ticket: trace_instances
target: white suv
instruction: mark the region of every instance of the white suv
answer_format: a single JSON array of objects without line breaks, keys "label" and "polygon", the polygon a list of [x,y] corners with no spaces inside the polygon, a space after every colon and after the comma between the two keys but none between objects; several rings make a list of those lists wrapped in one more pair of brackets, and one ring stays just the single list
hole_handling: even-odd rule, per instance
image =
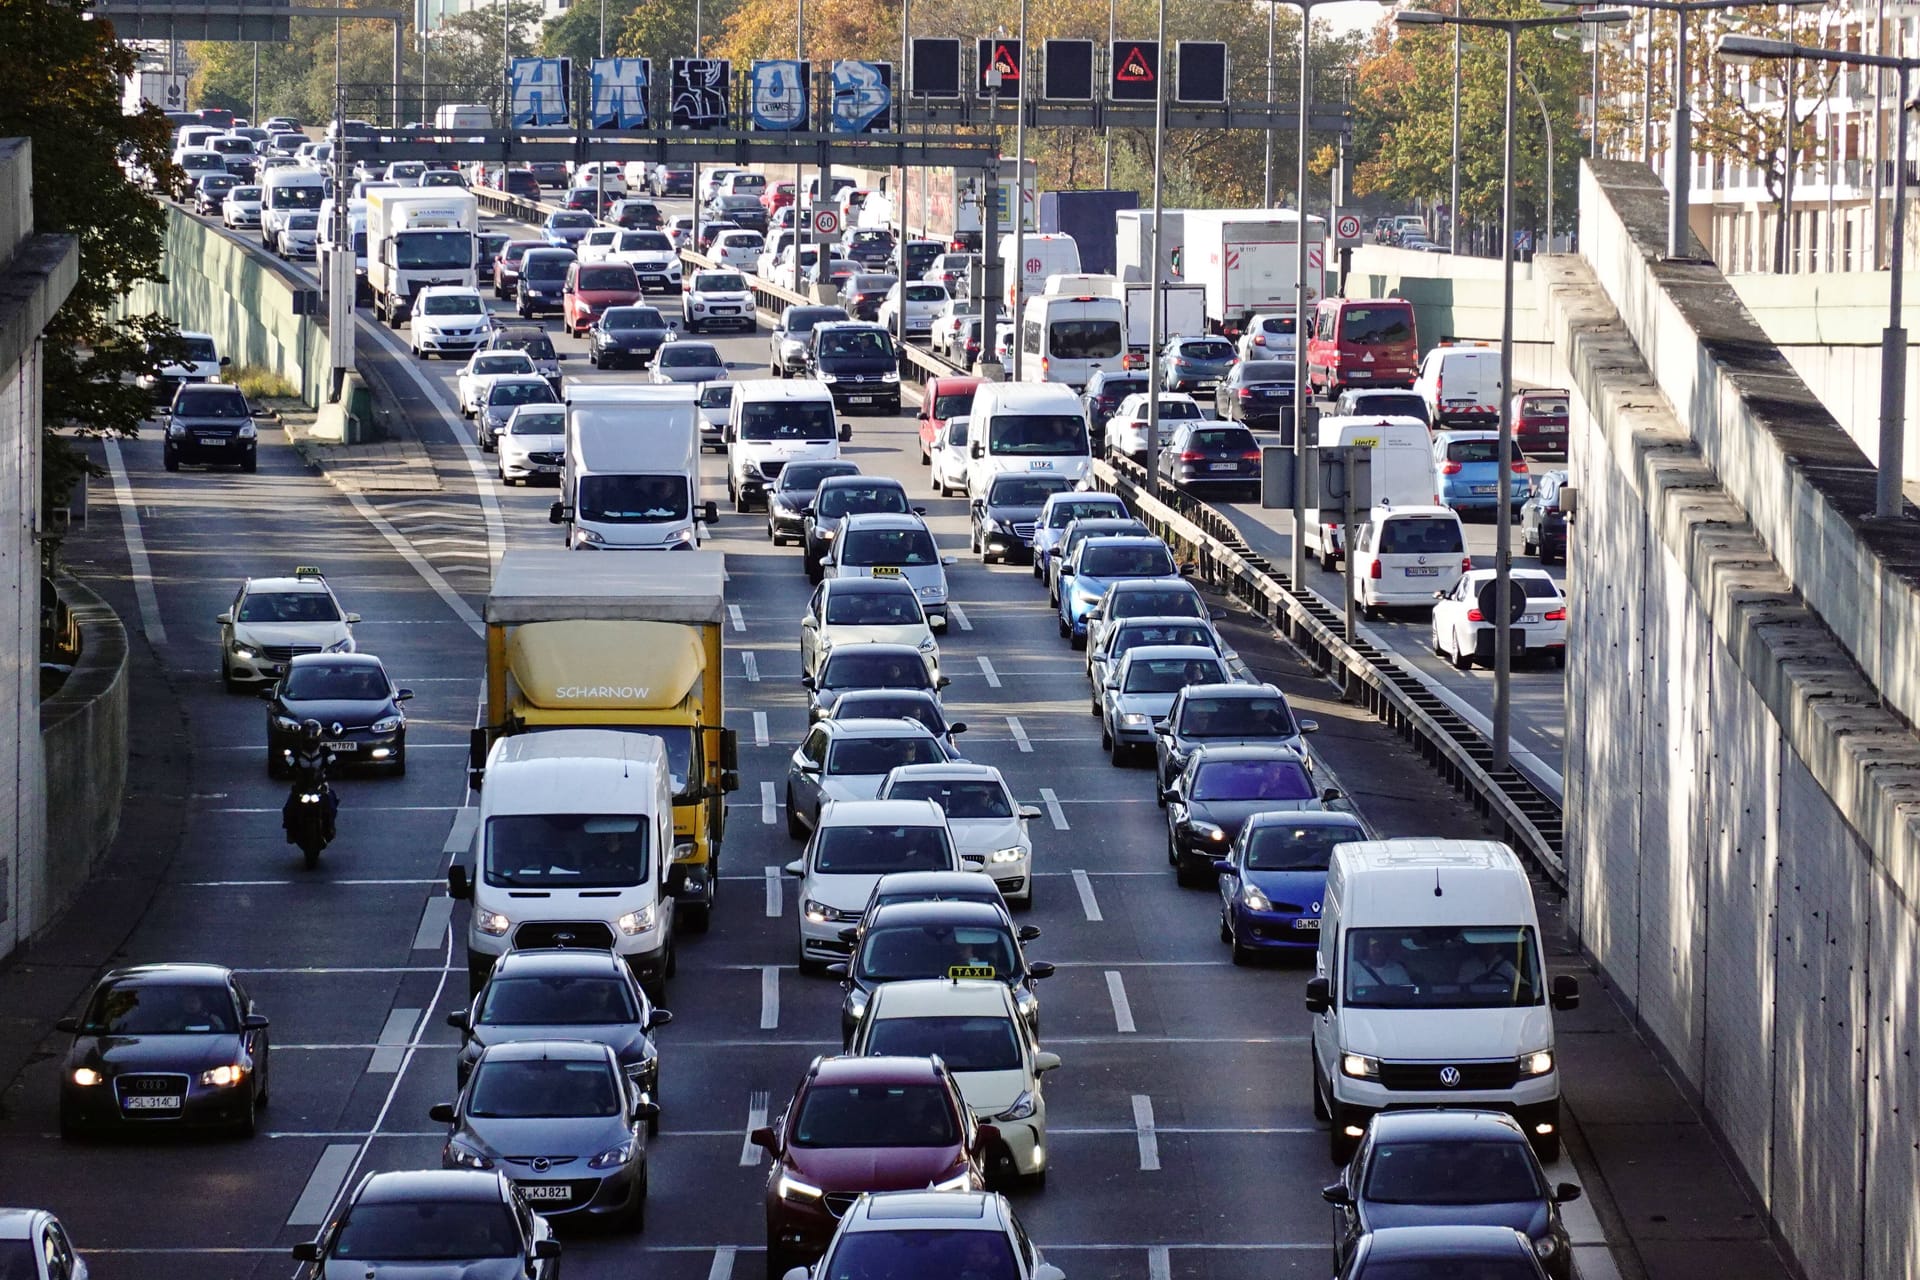
[{"label": "white suv", "polygon": [[851,944],[842,937],[842,931],[858,923],[880,875],[909,871],[962,871],[942,809],[931,800],[916,800],[829,800],[821,807],[814,832],[802,857],[784,865],[785,873],[800,877],[800,909],[798,913],[799,965],[805,972],[851,956]]},{"label": "white suv", "polygon": [[697,270],[686,283],[683,301],[683,323],[687,332],[696,333],[710,326],[740,327],[750,335],[758,331],[754,300],[744,276],[737,270]]},{"label": "white suv", "polygon": [[422,359],[437,355],[446,358],[474,353],[484,345],[492,331],[492,324],[486,305],[477,289],[451,285],[434,285],[420,289],[410,316],[411,349],[414,355]]}]

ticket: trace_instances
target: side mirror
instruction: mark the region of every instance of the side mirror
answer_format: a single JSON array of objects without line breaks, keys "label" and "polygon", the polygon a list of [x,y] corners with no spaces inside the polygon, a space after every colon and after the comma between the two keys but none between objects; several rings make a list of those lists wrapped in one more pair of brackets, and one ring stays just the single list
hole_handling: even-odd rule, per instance
[{"label": "side mirror", "polygon": [[849,443],[852,438],[852,429],[850,424],[842,423],[839,431],[838,438],[840,443]]},{"label": "side mirror", "polygon": [[225,367],[229,366],[231,363],[231,357],[222,355],[219,361],[220,366]]},{"label": "side mirror", "polygon": [[1580,999],[1577,979],[1569,975],[1559,975],[1552,980],[1550,1002],[1555,1010],[1568,1011],[1578,1008]]},{"label": "side mirror", "polygon": [[454,1105],[450,1103],[439,1103],[430,1107],[428,1115],[430,1120],[438,1123],[451,1124],[456,1123],[456,1113]]},{"label": "side mirror", "polygon": [[671,1010],[655,1008],[650,1013],[646,1021],[646,1029],[651,1030],[668,1025],[673,1021],[674,1015]]},{"label": "side mirror", "polygon": [[850,967],[847,961],[829,963],[823,971],[830,976],[844,979],[850,977]]},{"label": "side mirror", "polygon": [[405,688],[400,688],[395,695],[395,702],[411,701],[415,696],[414,690]]},{"label": "side mirror", "polygon": [[551,1237],[534,1242],[534,1257],[539,1260],[549,1260],[558,1258],[562,1252],[561,1242]]},{"label": "side mirror", "polygon": [[1041,961],[1033,963],[1028,966],[1028,976],[1036,980],[1041,980],[1052,977],[1058,971],[1054,963]]},{"label": "side mirror", "polygon": [[55,1030],[62,1033],[77,1034],[79,1030],[79,1021],[77,1017],[69,1016],[58,1019],[55,1024]]},{"label": "side mirror", "polygon": [[1328,787],[1323,790],[1321,794],[1321,799],[1323,803],[1331,803],[1341,798],[1342,792],[1337,788]]},{"label": "side mirror", "polygon": [[470,1012],[466,1010],[457,1010],[448,1013],[445,1019],[446,1025],[455,1030],[465,1031],[469,1029],[470,1023]]},{"label": "side mirror", "polygon": [[472,896],[472,886],[466,866],[459,864],[450,865],[447,871],[448,897],[458,900],[469,900]]},{"label": "side mirror", "polygon": [[705,523],[712,524],[717,522],[718,514],[717,501],[709,499],[704,504],[702,513]]},{"label": "side mirror", "polygon": [[230,610],[217,615],[215,619],[216,623],[223,625],[231,624],[233,620],[233,616]]},{"label": "side mirror", "polygon": [[1038,806],[1024,805],[1017,808],[1017,816],[1023,820],[1036,820],[1041,816],[1042,812]]},{"label": "side mirror", "polygon": [[1331,992],[1330,983],[1327,978],[1318,976],[1308,980],[1305,993],[1305,1005],[1308,1012],[1318,1014],[1326,1012],[1331,1006]]},{"label": "side mirror", "polygon": [[785,864],[782,869],[784,874],[797,876],[804,875],[804,860],[796,859]]},{"label": "side mirror", "polygon": [[1072,567],[1063,563],[1058,570],[1058,577],[1062,579],[1070,578],[1074,576],[1074,571]]},{"label": "side mirror", "polygon": [[564,504],[560,501],[555,501],[550,506],[548,515],[549,523],[556,525],[564,524]]},{"label": "side mirror", "polygon": [[655,1119],[659,1116],[661,1109],[658,1104],[643,1095],[639,1101],[635,1102],[631,1110],[631,1118],[635,1123]]},{"label": "side mirror", "polygon": [[1554,1187],[1551,1198],[1557,1203],[1567,1203],[1580,1199],[1583,1193],[1579,1185],[1565,1182],[1561,1182]]},{"label": "side mirror", "polygon": [[950,555],[945,555],[941,557],[941,562],[943,566],[952,566],[958,564],[958,557]]},{"label": "side mirror", "polygon": [[979,1124],[976,1130],[976,1149],[988,1148],[1000,1142],[1001,1136],[997,1126],[990,1124]]},{"label": "side mirror", "polygon": [[1037,1074],[1042,1074],[1056,1070],[1062,1065],[1059,1055],[1052,1052],[1043,1050],[1035,1053],[1033,1061],[1034,1069]]},{"label": "side mirror", "polygon": [[751,1145],[771,1153],[776,1150],[776,1140],[774,1130],[769,1126],[762,1126],[753,1130],[748,1137]]},{"label": "side mirror", "polygon": [[1324,1201],[1330,1204],[1339,1205],[1346,1205],[1352,1203],[1351,1193],[1344,1183],[1337,1183],[1323,1187],[1321,1194]]},{"label": "side mirror", "polygon": [[1298,721],[1299,731],[1303,734],[1317,733],[1321,727],[1316,720],[1308,719],[1302,719]]},{"label": "side mirror", "polygon": [[270,1019],[264,1015],[254,1013],[246,1015],[243,1019],[243,1028],[250,1031],[259,1030],[266,1030],[270,1025]]},{"label": "side mirror", "polygon": [[1182,576],[1190,576],[1195,572],[1197,567],[1192,561],[1187,562],[1182,562],[1178,567],[1178,573]]},{"label": "side mirror", "polygon": [[1214,870],[1219,874],[1233,874],[1236,870],[1235,864],[1231,858],[1216,859],[1213,863]]},{"label": "side mirror", "polygon": [[256,694],[261,700],[270,702],[274,701],[277,695],[278,682],[274,682],[259,689]]},{"label": "side mirror", "polygon": [[938,678],[935,686],[940,689],[947,688],[951,683],[951,678],[943,675]]},{"label": "side mirror", "polygon": [[302,1241],[291,1246],[290,1253],[292,1259],[307,1262],[317,1262],[321,1260],[321,1251],[319,1243],[314,1241]]},{"label": "side mirror", "polygon": [[816,688],[816,682],[813,676],[807,675],[802,675],[799,680],[801,687],[809,691],[814,691]]}]

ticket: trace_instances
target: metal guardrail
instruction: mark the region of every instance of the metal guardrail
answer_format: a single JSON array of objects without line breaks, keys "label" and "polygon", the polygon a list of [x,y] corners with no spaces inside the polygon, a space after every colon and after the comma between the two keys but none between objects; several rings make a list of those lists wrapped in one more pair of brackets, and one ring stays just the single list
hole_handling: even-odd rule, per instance
[{"label": "metal guardrail", "polygon": [[1340,672],[1349,695],[1416,747],[1424,759],[1485,816],[1501,826],[1507,842],[1527,852],[1558,885],[1566,886],[1562,805],[1515,768],[1493,771],[1491,746],[1486,737],[1435,694],[1422,677],[1393,654],[1363,639],[1344,640],[1342,613],[1311,592],[1295,592],[1287,574],[1247,545],[1229,521],[1211,506],[1175,490],[1158,499],[1147,494],[1144,469],[1122,457],[1111,462],[1096,461],[1092,470],[1099,486],[1120,495],[1148,526],[1184,559],[1193,561],[1197,577],[1241,602],[1284,633],[1324,673]]}]

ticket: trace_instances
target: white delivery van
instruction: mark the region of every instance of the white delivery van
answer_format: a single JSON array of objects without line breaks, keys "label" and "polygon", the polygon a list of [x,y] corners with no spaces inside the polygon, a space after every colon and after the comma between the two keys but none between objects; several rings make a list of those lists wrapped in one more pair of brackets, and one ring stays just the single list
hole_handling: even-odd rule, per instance
[{"label": "white delivery van", "polygon": [[1096,370],[1120,371],[1127,353],[1124,302],[1112,295],[1049,293],[1028,297],[1019,338],[1023,348],[1022,375],[1023,382],[1062,383],[1078,391],[1084,388]]},{"label": "white delivery van", "polygon": [[[1409,417],[1328,415],[1319,420],[1319,448],[1354,447],[1369,450],[1371,505],[1388,507],[1441,506],[1434,484],[1430,433],[1421,421]],[[1308,508],[1305,545],[1327,571],[1332,571],[1344,552],[1344,506]],[[1365,512],[1356,513],[1356,523],[1367,518]]]},{"label": "white delivery van", "polygon": [[434,127],[438,131],[487,131],[493,128],[492,112],[489,106],[475,104],[442,104],[435,109]]},{"label": "white delivery van", "polygon": [[676,853],[669,754],[659,737],[610,729],[554,729],[506,736],[495,742],[487,761],[473,871],[458,863],[448,870],[449,894],[472,901],[467,948],[471,992],[477,993],[498,957],[510,950],[567,947],[609,951],[623,959],[657,999],[673,966],[674,902],[666,881]]},{"label": "white delivery van", "polygon": [[968,489],[970,500],[984,500],[994,475],[1010,472],[1063,476],[1083,486],[1090,476],[1092,459],[1085,418],[1078,396],[1069,387],[1056,383],[1045,384],[985,382],[976,388],[970,414]]},{"label": "white delivery van", "polygon": [[717,518],[714,503],[699,504],[699,392],[696,384],[638,385],[569,385],[566,401],[566,442],[559,496],[550,509],[549,520],[563,527],[570,550],[691,550],[700,542],[702,522]]},{"label": "white delivery van", "polygon": [[328,176],[315,169],[293,168],[275,168],[267,171],[261,180],[262,194],[262,210],[260,226],[262,244],[271,248],[293,212],[317,212],[327,195]]},{"label": "white delivery van", "polygon": [[761,379],[741,381],[735,385],[732,420],[727,429],[727,491],[737,513],[758,504],[764,507],[775,481],[787,462],[838,459],[840,443],[851,440],[851,426],[842,424],[836,431],[834,400],[825,384],[811,379]]},{"label": "white delivery van", "polygon": [[1374,506],[1357,532],[1353,566],[1356,601],[1367,616],[1377,618],[1385,607],[1406,607],[1431,609],[1436,593],[1450,592],[1473,563],[1465,547],[1464,528],[1456,511],[1440,505],[1416,505],[1403,507]]},{"label": "white delivery van", "polygon": [[1452,426],[1479,427],[1497,426],[1503,394],[1498,348],[1486,343],[1463,344],[1441,343],[1422,359],[1414,387],[1428,406],[1430,420],[1436,429]]},{"label": "white delivery van", "polygon": [[1050,275],[1044,283],[1044,295],[1088,295],[1110,297],[1121,297],[1121,283],[1114,275],[1100,273],[1075,272]]},{"label": "white delivery van", "polygon": [[1331,1121],[1331,1149],[1336,1160],[1345,1160],[1373,1115],[1388,1108],[1449,1106],[1509,1112],[1523,1125],[1544,1162],[1557,1158],[1560,1141],[1559,1092],[1552,1010],[1577,1007],[1578,983],[1567,975],[1547,980],[1540,926],[1528,877],[1513,850],[1496,841],[1414,838],[1339,844],[1332,849],[1314,971],[1305,995],[1312,1026],[1314,1110]]},{"label": "white delivery van", "polygon": [[[1038,296],[1044,292],[1047,278],[1057,274],[1079,274],[1082,268],[1077,242],[1070,234],[1028,232],[1021,239],[1011,234],[1002,237],[999,251],[1005,284],[1004,307],[1011,313],[1016,311],[1015,282],[1020,281],[1020,297]],[[1020,262],[1014,259],[1017,239],[1022,252]]]}]

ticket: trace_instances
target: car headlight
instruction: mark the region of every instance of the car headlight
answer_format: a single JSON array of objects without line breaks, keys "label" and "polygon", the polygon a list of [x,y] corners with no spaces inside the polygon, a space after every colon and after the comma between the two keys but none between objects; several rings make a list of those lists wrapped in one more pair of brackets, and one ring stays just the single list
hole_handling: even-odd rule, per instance
[{"label": "car headlight", "polygon": [[765,478],[757,462],[751,460],[743,461],[741,472],[744,479],[751,479],[760,480]]},{"label": "car headlight", "polygon": [[1349,1053],[1342,1056],[1341,1069],[1343,1074],[1350,1077],[1364,1079],[1377,1078],[1381,1072],[1379,1059],[1363,1055]]},{"label": "car headlight", "polygon": [[603,536],[592,530],[584,528],[576,528],[574,532],[579,542],[586,544],[599,545],[604,542]]},{"label": "car headlight", "polygon": [[456,1140],[449,1140],[444,1149],[445,1159],[456,1167],[477,1170],[488,1170],[493,1168],[494,1162],[490,1156],[467,1144]]},{"label": "car headlight", "polygon": [[497,937],[504,936],[510,929],[511,923],[508,917],[497,911],[476,911],[473,917],[474,925],[479,931],[489,936]]},{"label": "car headlight", "polygon": [[888,383],[898,383],[900,375],[897,370],[887,370],[883,372],[883,382]]},{"label": "car headlight", "polygon": [[87,1067],[79,1067],[74,1070],[71,1077],[74,1084],[83,1087],[92,1087],[102,1084],[105,1079],[104,1075],[95,1069]]},{"label": "car headlight", "polygon": [[236,434],[238,439],[249,440],[257,439],[257,429],[251,421],[241,425]]},{"label": "car headlight", "polygon": [[939,584],[930,584],[918,588],[918,596],[924,600],[939,600],[944,598],[946,593],[944,586]]},{"label": "car headlight", "polygon": [[324,651],[328,653],[345,653],[354,651],[355,641],[349,636],[326,646]]},{"label": "car headlight", "polygon": [[802,910],[805,917],[810,923],[835,923],[855,921],[859,919],[859,914],[855,912],[847,912],[809,898],[802,903]]},{"label": "car headlight", "polygon": [[819,381],[829,384],[836,383],[838,379],[837,375],[826,372],[820,372],[817,376]]},{"label": "car headlight", "polygon": [[1224,830],[1216,824],[1198,820],[1189,820],[1186,824],[1188,831],[1195,837],[1215,842],[1225,841],[1226,836]]},{"label": "car headlight", "polygon": [[621,932],[629,936],[637,935],[652,928],[656,917],[655,904],[651,904],[640,910],[623,914],[617,919],[616,923]]},{"label": "car headlight", "polygon": [[167,434],[170,438],[183,438],[186,434],[185,426],[176,422],[168,425]]},{"label": "car headlight", "polygon": [[272,719],[273,726],[284,732],[298,732],[302,726],[300,721],[291,717],[276,715]]},{"label": "car headlight", "polygon": [[257,655],[257,650],[249,643],[235,643],[233,650],[235,656],[243,660],[253,660]]},{"label": "car headlight", "polygon": [[837,535],[836,528],[816,526],[815,533],[824,541],[832,541]]},{"label": "car headlight", "polygon": [[1542,1050],[1522,1055],[1518,1058],[1519,1071],[1522,1076],[1539,1076],[1551,1073],[1554,1069],[1554,1057],[1551,1050]]},{"label": "car headlight", "polygon": [[1240,895],[1242,903],[1250,909],[1263,912],[1272,910],[1272,904],[1269,898],[1255,885],[1249,883],[1243,885]]},{"label": "car headlight", "polygon": [[994,1117],[998,1121],[1015,1121],[1029,1119],[1034,1115],[1036,1108],[1036,1101],[1032,1091],[1023,1091],[1008,1108]]},{"label": "car headlight", "polygon": [[1149,723],[1150,717],[1143,713],[1123,713],[1121,718],[1123,725],[1130,727],[1142,727]]},{"label": "car headlight", "polygon": [[1008,864],[1020,862],[1027,856],[1027,850],[1020,847],[1009,847],[993,851],[989,856],[988,861],[995,864]]},{"label": "car headlight", "polygon": [[927,635],[918,645],[918,650],[924,654],[932,654],[937,652],[938,646],[937,642],[931,635]]},{"label": "car headlight", "polygon": [[588,1163],[589,1168],[600,1170],[616,1167],[627,1163],[632,1157],[634,1149],[633,1139],[628,1139],[615,1146],[601,1152],[590,1159]]},{"label": "car headlight", "polygon": [[849,992],[846,1003],[848,1012],[853,1019],[858,1020],[864,1017],[869,1001],[868,992],[854,987]]},{"label": "car headlight", "polygon": [[929,1184],[927,1190],[937,1192],[965,1192],[973,1189],[973,1180],[971,1170],[963,1168],[945,1180]]},{"label": "car headlight", "polygon": [[371,733],[382,734],[397,732],[404,723],[404,718],[396,714],[375,721],[371,726]]},{"label": "car headlight", "polygon": [[200,1085],[211,1087],[229,1087],[242,1083],[247,1073],[246,1065],[237,1063],[222,1064],[202,1072],[199,1078]]},{"label": "car headlight", "polygon": [[777,1183],[777,1190],[781,1199],[798,1202],[819,1201],[824,1197],[822,1189],[794,1177],[790,1173],[782,1172]]}]

